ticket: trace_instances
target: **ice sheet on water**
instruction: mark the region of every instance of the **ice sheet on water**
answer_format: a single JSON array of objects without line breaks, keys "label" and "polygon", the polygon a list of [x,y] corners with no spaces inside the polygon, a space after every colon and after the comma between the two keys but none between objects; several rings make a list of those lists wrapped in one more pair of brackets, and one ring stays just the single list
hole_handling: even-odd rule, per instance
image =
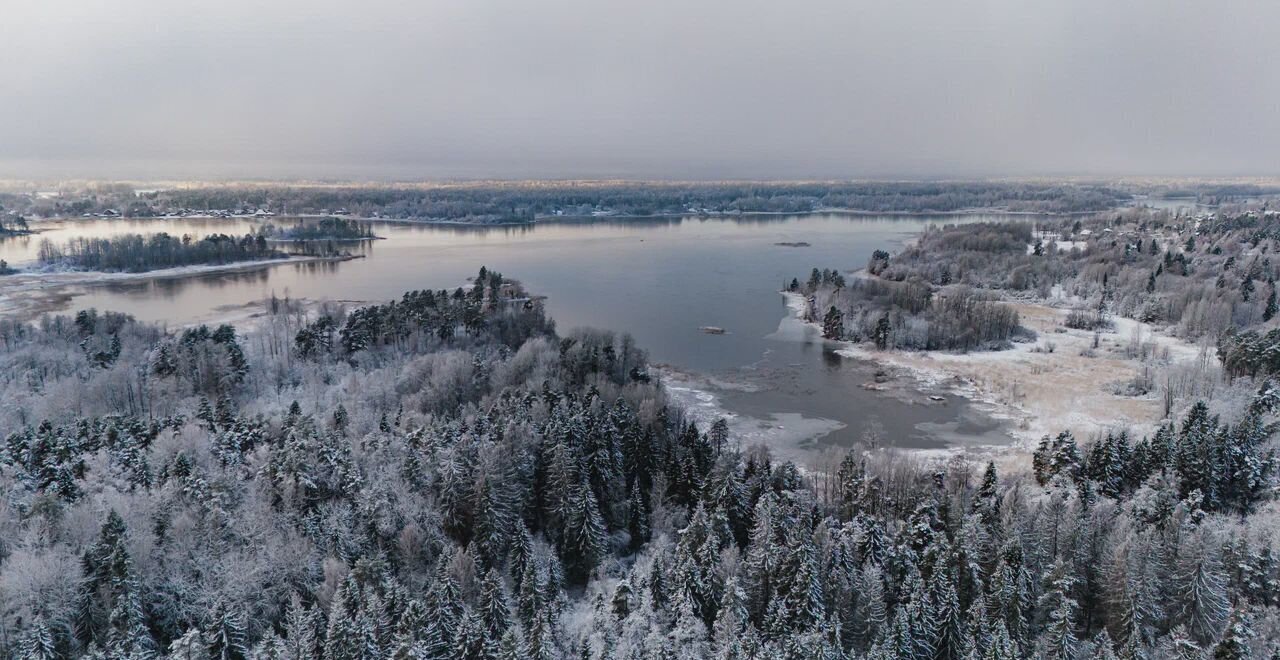
[{"label": "ice sheet on water", "polygon": [[669,396],[673,402],[684,408],[688,418],[704,431],[719,418],[724,418],[729,425],[730,437],[744,448],[763,443],[779,457],[803,463],[818,438],[846,426],[841,422],[829,419],[808,417],[796,412],[773,412],[762,418],[737,414],[725,408],[715,390],[755,388],[754,384],[729,382],[671,370],[662,370],[663,381]]}]

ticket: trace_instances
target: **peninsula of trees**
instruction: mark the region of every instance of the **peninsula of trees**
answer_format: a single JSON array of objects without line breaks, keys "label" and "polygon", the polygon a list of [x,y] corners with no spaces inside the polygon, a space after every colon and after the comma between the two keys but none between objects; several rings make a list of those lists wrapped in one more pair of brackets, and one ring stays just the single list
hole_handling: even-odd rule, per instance
[{"label": "peninsula of trees", "polygon": [[1117,315],[1146,323],[1188,340],[1209,340],[1217,345],[1225,368],[1233,375],[1265,376],[1280,371],[1280,360],[1270,348],[1280,336],[1274,321],[1279,309],[1275,280],[1279,271],[1272,258],[1280,244],[1280,213],[1265,206],[1237,206],[1187,216],[1151,209],[1129,209],[1078,218],[1045,219],[1033,222],[976,222],[928,230],[912,245],[893,255],[877,250],[865,269],[849,276],[834,270],[815,270],[807,280],[795,279],[786,288],[807,296],[809,320],[822,323],[828,337],[874,342],[881,347],[970,350],[1019,339],[1016,314],[999,303],[1000,299],[1041,301],[1071,309],[1065,324],[1084,330],[1106,330]]},{"label": "peninsula of trees", "polygon": [[[1031,340],[1035,334],[1020,325],[1018,313],[1000,303],[992,294],[962,285],[936,289],[927,283],[889,281],[872,277],[858,277],[848,280],[836,270],[815,268],[805,283],[793,278],[787,290],[805,296],[805,320],[822,323],[823,337],[828,339],[871,342],[879,349],[951,350],[964,352],[974,350],[993,350],[1008,347],[1010,340]],[[887,258],[887,253],[878,250],[872,261]]]},{"label": "peninsula of trees", "polygon": [[831,472],[806,472],[758,447],[742,447],[723,421],[698,429],[672,404],[631,338],[588,329],[560,336],[536,299],[499,273],[483,270],[466,288],[412,291],[389,303],[309,313],[278,299],[251,332],[224,325],[171,332],[117,314],[88,311],[31,324],[0,320],[0,488],[0,655],[25,658],[621,659],[642,658],[1219,658],[1271,657],[1280,639],[1280,575],[1275,503],[1275,389],[1260,380],[1247,407],[1220,411],[1201,403],[1148,439],[1116,434],[1082,443],[1066,433],[1042,444],[1030,473],[855,449]]},{"label": "peninsula of trees", "polygon": [[106,272],[125,272],[138,273],[161,269],[195,265],[223,264],[284,258],[288,255],[271,247],[264,236],[250,234],[238,237],[221,234],[216,234],[197,239],[188,236],[176,237],[163,232],[151,235],[129,234],[107,238],[74,238],[59,246],[47,240],[41,243],[38,255],[39,263],[47,267]]}]

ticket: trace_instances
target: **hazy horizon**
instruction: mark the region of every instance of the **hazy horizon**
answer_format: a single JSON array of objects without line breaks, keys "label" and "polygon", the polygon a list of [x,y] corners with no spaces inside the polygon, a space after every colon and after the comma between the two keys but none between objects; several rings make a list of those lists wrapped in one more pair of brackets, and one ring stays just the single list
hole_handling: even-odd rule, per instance
[{"label": "hazy horizon", "polygon": [[886,179],[1169,176],[1235,177],[1280,175],[1280,67],[1280,43],[1269,32],[1280,20],[1280,4],[1242,1],[1217,4],[1147,0],[1119,4],[1093,0],[1058,4],[992,0],[970,3],[728,2],[591,3],[579,1],[455,3],[389,0],[256,3],[240,0],[188,8],[157,0],[125,0],[110,6],[64,0],[8,6],[0,34],[0,86],[12,91],[0,107],[0,179],[318,179],[338,181],[481,179]]}]

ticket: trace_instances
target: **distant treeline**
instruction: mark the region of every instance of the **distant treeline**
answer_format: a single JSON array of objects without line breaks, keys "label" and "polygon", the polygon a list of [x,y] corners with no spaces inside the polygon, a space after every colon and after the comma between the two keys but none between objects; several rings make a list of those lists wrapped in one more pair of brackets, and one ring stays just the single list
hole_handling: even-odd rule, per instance
[{"label": "distant treeline", "polygon": [[278,215],[344,213],[367,217],[465,222],[481,224],[529,222],[544,216],[645,215],[699,213],[807,212],[824,209],[844,209],[868,212],[940,213],[976,209],[1053,213],[1096,211],[1111,208],[1130,198],[1128,194],[1103,185],[972,182],[654,183],[547,182],[419,186],[253,187],[213,186],[138,193],[113,188],[47,199],[16,196],[0,197],[0,203],[22,204],[34,213],[47,217],[109,212],[138,217],[210,210],[251,213],[261,209]]},{"label": "distant treeline", "polygon": [[231,236],[217,233],[197,240],[189,236],[175,237],[163,232],[148,236],[130,234],[107,238],[75,238],[60,247],[45,239],[40,246],[38,258],[42,265],[61,266],[82,270],[117,272],[141,272],[189,265],[220,264],[245,261],[284,258],[285,254],[270,247],[263,235]]},{"label": "distant treeline", "polygon": [[1203,184],[1168,187],[1155,192],[1152,197],[1163,199],[1178,199],[1193,198],[1197,203],[1206,204],[1214,204],[1226,201],[1243,201],[1280,195],[1280,186],[1236,183],[1226,183],[1222,184]]}]

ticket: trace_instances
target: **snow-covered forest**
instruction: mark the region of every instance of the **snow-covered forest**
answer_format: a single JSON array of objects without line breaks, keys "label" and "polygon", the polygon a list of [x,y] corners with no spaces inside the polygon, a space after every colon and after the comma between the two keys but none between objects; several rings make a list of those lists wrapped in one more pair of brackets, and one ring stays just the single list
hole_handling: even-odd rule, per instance
[{"label": "snow-covered forest", "polygon": [[384,305],[307,312],[289,300],[274,300],[253,326],[167,330],[104,311],[0,325],[0,488],[0,655],[18,658],[434,658],[443,659],[570,658],[1266,658],[1280,651],[1280,582],[1272,444],[1277,397],[1267,385],[1240,411],[1198,406],[1150,439],[1115,434],[1093,441],[1058,435],[1036,450],[1031,473],[1005,473],[958,458],[945,462],[856,448],[829,474],[771,458],[766,447],[742,447],[722,422],[696,428],[668,400],[644,353],[628,337],[592,330],[560,336],[536,298],[499,273],[482,270],[470,285],[453,291],[414,291]]}]

